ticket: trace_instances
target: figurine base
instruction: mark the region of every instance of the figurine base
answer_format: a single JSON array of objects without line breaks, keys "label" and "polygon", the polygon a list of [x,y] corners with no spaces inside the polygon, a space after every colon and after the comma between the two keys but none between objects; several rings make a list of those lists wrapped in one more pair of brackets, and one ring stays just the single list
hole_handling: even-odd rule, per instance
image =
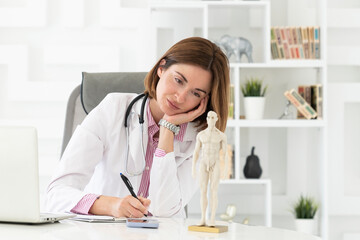
[{"label": "figurine base", "polygon": [[194,225],[190,225],[192,226],[188,226],[188,230],[191,231],[201,232],[218,233],[227,232],[228,230],[228,226],[225,226],[217,225],[213,227],[206,226]]}]

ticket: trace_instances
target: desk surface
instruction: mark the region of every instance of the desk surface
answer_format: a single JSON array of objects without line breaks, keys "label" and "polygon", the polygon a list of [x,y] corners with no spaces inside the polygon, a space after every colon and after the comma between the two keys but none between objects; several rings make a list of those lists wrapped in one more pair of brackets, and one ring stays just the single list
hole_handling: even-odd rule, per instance
[{"label": "desk surface", "polygon": [[284,240],[292,239],[293,240],[320,240],[321,238],[288,230],[258,226],[249,226],[236,223],[228,223],[229,231],[225,233],[212,233],[192,232],[187,230],[188,225],[196,224],[198,220],[190,219],[171,219],[159,218],[160,224],[159,229],[149,229],[127,228],[125,223],[87,223],[68,220],[64,220],[59,223],[51,224],[34,225],[10,224],[0,223],[0,233],[1,239],[13,240],[17,239],[21,240],[25,239],[29,240],[40,239],[48,240],[93,239],[114,239],[118,240],[125,239],[167,239],[227,239],[236,240],[240,239],[253,240],[265,239]]}]

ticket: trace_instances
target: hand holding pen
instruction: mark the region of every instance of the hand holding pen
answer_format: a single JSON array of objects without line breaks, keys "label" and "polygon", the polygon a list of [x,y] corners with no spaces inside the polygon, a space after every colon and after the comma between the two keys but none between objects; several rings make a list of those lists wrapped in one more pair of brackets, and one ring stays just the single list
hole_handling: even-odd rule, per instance
[{"label": "hand holding pen", "polygon": [[[135,198],[142,204],[143,204],[143,201],[142,201],[138,198],[134,192],[133,188],[130,181],[129,180],[126,176],[121,173],[120,174],[120,175],[122,179],[129,191],[131,195]],[[131,218],[133,216],[130,212],[130,216],[129,217]],[[144,213],[144,216],[147,217],[147,214]]]}]

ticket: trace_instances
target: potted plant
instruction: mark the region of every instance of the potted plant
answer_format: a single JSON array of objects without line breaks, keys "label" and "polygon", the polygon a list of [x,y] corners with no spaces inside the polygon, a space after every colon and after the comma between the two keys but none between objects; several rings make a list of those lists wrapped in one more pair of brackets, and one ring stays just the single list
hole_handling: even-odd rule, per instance
[{"label": "potted plant", "polygon": [[244,96],[244,102],[245,118],[248,119],[254,120],[263,118],[265,105],[265,95],[268,85],[263,88],[262,87],[262,81],[257,78],[251,78],[246,81],[244,85],[241,86],[241,90]]},{"label": "potted plant", "polygon": [[316,213],[318,209],[318,205],[313,198],[301,195],[298,200],[294,205],[293,208],[293,212],[296,219],[295,222],[295,226],[297,231],[303,232],[311,234],[316,234],[316,222],[314,218]]}]

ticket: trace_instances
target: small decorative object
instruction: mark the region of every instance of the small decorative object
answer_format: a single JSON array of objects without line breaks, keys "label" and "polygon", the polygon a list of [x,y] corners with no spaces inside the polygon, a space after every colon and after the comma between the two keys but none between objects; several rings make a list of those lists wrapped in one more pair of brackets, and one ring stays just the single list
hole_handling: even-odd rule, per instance
[{"label": "small decorative object", "polygon": [[261,81],[257,78],[250,78],[250,80],[248,79],[245,84],[241,86],[241,90],[244,96],[244,100],[245,118],[251,120],[255,120],[262,119],[264,114],[265,104],[265,96],[264,98],[268,86],[265,86],[263,90],[262,87],[262,81]]},{"label": "small decorative object", "polygon": [[242,223],[242,224],[247,225],[249,224],[249,218],[245,218]]},{"label": "small decorative object", "polygon": [[293,212],[296,219],[295,220],[295,226],[297,231],[312,234],[316,234],[316,222],[314,218],[318,208],[318,205],[313,198],[309,197],[305,197],[301,195],[298,201],[294,204],[293,208]]},{"label": "small decorative object", "polygon": [[251,151],[251,155],[247,157],[243,172],[244,172],[244,176],[247,178],[260,178],[260,177],[262,173],[262,168],[261,168],[258,156],[254,154],[255,147],[253,146]]},{"label": "small decorative object", "polygon": [[[199,164],[199,177],[201,197],[200,203],[202,215],[199,225],[189,226],[188,230],[192,231],[217,232],[217,233],[227,231],[227,226],[215,226],[215,217],[218,200],[218,189],[220,178],[220,148],[223,154],[223,159],[227,159],[227,142],[226,135],[215,127],[216,122],[218,119],[217,114],[213,111],[209,111],[207,115],[207,128],[199,132],[196,138],[196,144],[193,156],[192,171],[192,176],[196,178],[196,163],[201,152],[201,156]],[[211,211],[210,221],[206,222],[207,195],[208,183],[210,179],[210,203],[209,207]]]},{"label": "small decorative object", "polygon": [[279,118],[280,119],[289,119],[291,118],[291,114],[290,107],[292,105],[290,101],[288,100],[285,107],[284,112],[282,114]]},{"label": "small decorative object", "polygon": [[232,204],[228,205],[227,204],[226,213],[220,215],[220,218],[225,221],[229,221],[230,222],[235,217],[236,213],[236,206]]},{"label": "small decorative object", "polygon": [[222,48],[229,60],[232,55],[234,55],[236,59],[236,62],[240,62],[241,60],[242,55],[246,55],[248,62],[251,63],[253,62],[252,55],[252,45],[250,41],[242,37],[234,37],[227,35],[223,35],[220,39],[219,43],[215,41],[215,43],[221,48]]}]

